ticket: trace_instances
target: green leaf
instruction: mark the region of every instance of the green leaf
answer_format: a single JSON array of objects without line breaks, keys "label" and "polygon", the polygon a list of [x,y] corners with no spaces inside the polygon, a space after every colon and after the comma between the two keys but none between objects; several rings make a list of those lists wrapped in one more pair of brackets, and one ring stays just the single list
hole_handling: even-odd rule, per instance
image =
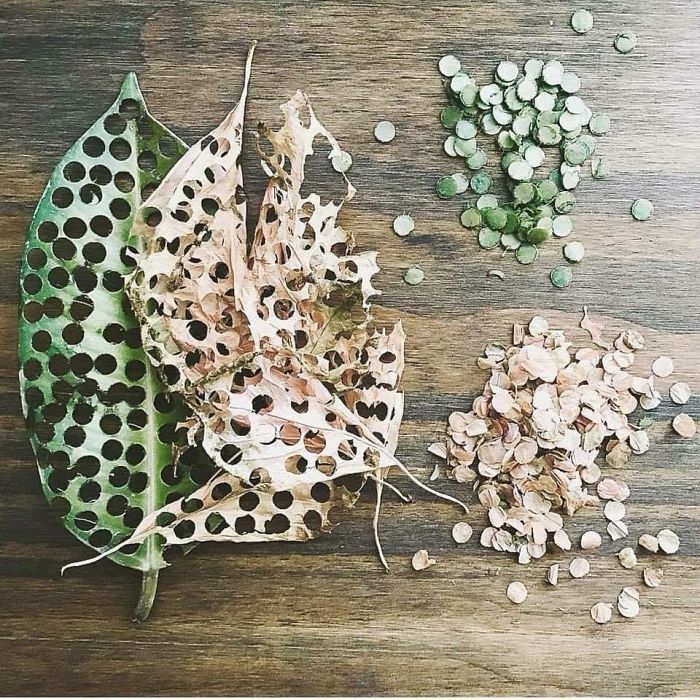
[{"label": "green leaf", "polygon": [[[132,269],[139,241],[129,240],[133,215],[187,148],[184,143],[148,113],[134,74],[128,74],[116,101],[68,151],[53,173],[32,220],[22,262],[19,331],[20,380],[23,406],[46,497],[61,513],[66,528],[83,543],[101,552],[128,538],[144,516],[179,497],[188,495],[208,479],[213,470],[195,449],[179,450],[187,441],[177,423],[187,416],[183,405],[161,383],[142,348],[140,329],[123,290],[124,278]],[[116,563],[144,571],[144,601],[155,592],[156,571],[166,565],[161,542],[151,537],[141,544],[109,555]]]}]

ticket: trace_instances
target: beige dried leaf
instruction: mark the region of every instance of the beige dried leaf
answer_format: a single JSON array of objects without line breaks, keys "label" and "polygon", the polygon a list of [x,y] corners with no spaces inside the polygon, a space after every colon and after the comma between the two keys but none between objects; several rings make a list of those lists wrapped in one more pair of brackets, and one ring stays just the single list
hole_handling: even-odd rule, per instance
[{"label": "beige dried leaf", "polygon": [[508,585],[506,593],[509,600],[515,604],[520,604],[524,602],[528,595],[527,589],[523,583],[519,581],[514,581]]},{"label": "beige dried leaf", "polygon": [[190,496],[146,515],[131,537],[100,556],[158,533],[169,545],[208,540],[225,541],[307,540],[331,529],[330,511],[353,506],[368,475],[377,481],[377,507],[374,520],[375,538],[382,487],[389,468],[398,467],[414,482],[419,483],[394,456],[404,401],[398,387],[403,369],[403,332],[399,324],[390,332],[370,330],[369,298],[376,293],[371,279],[378,270],[375,252],[354,253],[354,239],[337,224],[338,212],[355,191],[345,178],[348,194],[339,202],[323,202],[318,194],[302,195],[305,165],[318,137],[331,144],[330,158],[341,150],[338,143],[316,118],[305,96],[299,92],[283,108],[285,122],[278,131],[258,127],[272,150],[259,150],[264,170],[270,176],[257,227],[249,247],[246,226],[246,200],[240,163],[245,100],[252,57],[250,52],[241,101],[222,123],[183,156],[135,217],[133,230],[143,249],[125,286],[141,325],[145,350],[172,390],[179,392],[192,413],[185,426],[189,443],[203,449],[221,471]]},{"label": "beige dried leaf", "polygon": [[600,534],[594,531],[587,531],[581,536],[580,545],[582,549],[587,550],[591,550],[599,548],[601,546],[602,540]]},{"label": "beige dried leaf", "polygon": [[675,554],[678,550],[680,546],[680,538],[676,533],[669,529],[663,529],[658,532],[656,536],[660,550],[666,554]]},{"label": "beige dried leaf", "polygon": [[659,543],[658,538],[654,536],[649,534],[644,534],[639,537],[638,543],[640,547],[648,551],[653,553],[657,553],[659,549]]},{"label": "beige dried leaf", "polygon": [[436,559],[430,557],[426,549],[420,549],[412,556],[412,566],[415,571],[420,571],[428,568],[436,564]]},{"label": "beige dried leaf", "polygon": [[662,568],[654,568],[648,567],[643,570],[643,579],[645,584],[649,587],[654,588],[658,587],[661,583],[664,574]]},{"label": "beige dried leaf", "polygon": [[574,578],[582,578],[586,576],[590,573],[590,564],[587,559],[581,557],[573,559],[570,563],[569,568],[570,575]]},{"label": "beige dried leaf", "polygon": [[604,624],[610,621],[612,617],[613,604],[609,603],[600,602],[591,607],[591,612],[590,610],[591,618],[598,624]]},{"label": "beige dried leaf", "polygon": [[473,534],[473,529],[467,522],[457,522],[452,529],[452,536],[454,541],[460,544],[466,543],[470,540]]},{"label": "beige dried leaf", "polygon": [[682,437],[687,438],[691,438],[697,433],[697,426],[692,417],[685,413],[681,413],[674,417],[672,422],[672,426],[675,432]]}]

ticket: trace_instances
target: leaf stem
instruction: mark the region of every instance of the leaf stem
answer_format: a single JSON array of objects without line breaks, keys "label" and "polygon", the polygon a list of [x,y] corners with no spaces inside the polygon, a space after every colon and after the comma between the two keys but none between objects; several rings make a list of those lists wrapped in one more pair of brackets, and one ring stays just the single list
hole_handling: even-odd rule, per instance
[{"label": "leaf stem", "polygon": [[159,569],[149,569],[142,572],[142,582],[140,594],[134,612],[133,622],[140,624],[144,622],[148,617],[155,599],[158,581]]}]

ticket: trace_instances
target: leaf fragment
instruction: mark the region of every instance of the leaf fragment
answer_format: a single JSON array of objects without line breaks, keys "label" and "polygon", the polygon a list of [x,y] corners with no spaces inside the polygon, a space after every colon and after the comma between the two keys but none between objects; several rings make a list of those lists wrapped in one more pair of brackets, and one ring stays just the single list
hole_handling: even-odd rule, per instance
[{"label": "leaf fragment", "polygon": [[522,604],[527,599],[528,593],[527,589],[523,583],[519,581],[514,581],[508,585],[506,593],[509,600],[515,604]]},{"label": "leaf fragment", "polygon": [[599,602],[592,607],[590,612],[592,620],[598,624],[604,624],[610,621],[612,617],[612,604],[610,603]]},{"label": "leaf fragment", "polygon": [[467,522],[457,522],[452,529],[452,537],[455,542],[461,544],[468,542],[471,538],[473,534],[473,529]]},{"label": "leaf fragment", "polygon": [[588,331],[588,335],[590,335],[593,342],[603,348],[609,351],[612,346],[608,341],[603,339],[603,324],[593,320],[588,314],[588,309],[585,305],[583,308],[583,317],[580,324],[579,324],[584,331]]},{"label": "leaf fragment", "polygon": [[430,557],[426,549],[420,549],[412,556],[412,566],[415,571],[420,571],[435,565],[437,563],[436,559]]}]

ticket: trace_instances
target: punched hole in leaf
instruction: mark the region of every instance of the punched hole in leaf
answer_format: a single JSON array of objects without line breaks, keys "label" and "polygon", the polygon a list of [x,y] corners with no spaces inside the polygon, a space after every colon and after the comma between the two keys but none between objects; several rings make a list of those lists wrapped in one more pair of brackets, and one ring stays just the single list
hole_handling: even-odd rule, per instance
[{"label": "punched hole in leaf", "polygon": [[141,188],[140,195],[142,201],[145,202],[150,198],[157,188],[157,182],[152,182],[146,184]]},{"label": "punched hole in leaf", "polygon": [[88,531],[92,529],[96,526],[99,517],[92,511],[81,511],[74,516],[73,521],[76,527],[77,528],[84,531]]},{"label": "punched hole in leaf", "polygon": [[325,503],[330,500],[331,492],[329,487],[326,483],[322,482],[316,482],[312,487],[310,492],[313,499],[320,503]]},{"label": "punched hole in leaf", "polygon": [[135,529],[140,524],[144,517],[144,513],[142,509],[138,507],[128,507],[123,516],[123,522],[126,527]]},{"label": "punched hole in leaf", "polygon": [[128,193],[132,191],[135,186],[135,181],[133,177],[129,172],[121,171],[116,174],[114,179],[115,185],[120,192],[124,193]]},{"label": "punched hole in leaf", "polygon": [[[34,301],[29,301],[24,305],[22,313],[25,320],[31,323],[36,323],[43,317],[43,306],[41,303]],[[32,347],[36,349],[33,342],[32,343]]]},{"label": "punched hole in leaf", "polygon": [[95,410],[89,403],[78,402],[74,407],[71,414],[74,422],[80,425],[85,425],[91,422],[93,418]]},{"label": "punched hole in leaf", "polygon": [[79,193],[80,200],[85,204],[92,205],[97,205],[102,201],[103,195],[101,188],[97,185],[91,183],[85,185],[80,188]]},{"label": "punched hole in leaf", "polygon": [[113,225],[109,218],[103,215],[98,215],[90,219],[90,229],[96,234],[103,237],[109,236],[113,229]]},{"label": "punched hole in leaf", "polygon": [[103,140],[96,136],[91,136],[86,138],[82,145],[83,152],[87,155],[94,158],[101,156],[105,150],[105,144]]},{"label": "punched hole in leaf", "polygon": [[303,474],[308,469],[308,461],[302,455],[290,455],[285,460],[285,469],[292,474]]},{"label": "punched hole in leaf", "polygon": [[40,248],[33,248],[28,251],[26,259],[29,266],[33,269],[37,270],[43,268],[47,261],[47,257],[45,252]]},{"label": "punched hole in leaf", "polygon": [[177,155],[178,150],[176,141],[171,137],[166,135],[161,137],[158,143],[158,148],[163,156],[167,158],[171,158]]},{"label": "punched hole in leaf", "polygon": [[286,515],[280,514],[275,514],[270,519],[265,522],[265,531],[269,534],[284,534],[290,527],[290,522]]},{"label": "punched hole in leaf", "polygon": [[77,239],[82,237],[87,232],[87,226],[83,220],[76,217],[70,217],[63,223],[63,233],[68,237],[72,239]]},{"label": "punched hole in leaf", "polygon": [[102,491],[101,486],[96,481],[90,480],[84,483],[80,488],[78,492],[78,498],[85,503],[93,502],[99,499]]},{"label": "punched hole in leaf", "polygon": [[125,198],[114,198],[110,203],[110,211],[116,220],[127,220],[131,214],[131,205]]},{"label": "punched hole in leaf", "polygon": [[79,182],[85,177],[86,173],[85,167],[79,161],[71,161],[63,168],[63,177],[70,182]]},{"label": "punched hole in leaf", "polygon": [[323,434],[320,431],[310,430],[306,432],[303,440],[304,446],[307,451],[314,453],[320,453],[326,448],[326,440]]},{"label": "punched hole in leaf", "polygon": [[44,221],[37,227],[37,235],[40,241],[46,243],[50,243],[57,237],[59,232],[56,224],[51,221]]},{"label": "punched hole in leaf", "polygon": [[69,314],[72,319],[78,322],[86,320],[94,311],[94,303],[92,299],[85,295],[79,295],[72,303],[69,310]]},{"label": "punched hole in leaf", "polygon": [[143,150],[138,156],[137,160],[138,166],[141,170],[146,171],[153,171],[157,166],[157,160],[156,155],[152,152],[148,150]]},{"label": "punched hole in leaf", "polygon": [[127,485],[130,475],[128,468],[122,465],[116,467],[110,472],[109,481],[111,485],[117,488],[121,488]]},{"label": "punched hole in leaf", "polygon": [[284,510],[290,507],[293,503],[294,499],[290,491],[279,491],[274,493],[272,498],[274,506],[280,509]]},{"label": "punched hole in leaf", "polygon": [[97,476],[101,468],[101,463],[99,459],[92,455],[83,455],[75,462],[76,471],[82,476],[89,479]]},{"label": "punched hole in leaf", "polygon": [[146,490],[149,482],[149,476],[144,472],[135,472],[129,479],[129,489],[134,493],[141,493]]},{"label": "punched hole in leaf", "polygon": [[109,545],[112,539],[112,533],[108,530],[103,528],[96,531],[90,535],[89,540],[90,545],[96,548],[103,548]]},{"label": "punched hole in leaf", "polygon": [[45,352],[50,347],[51,343],[51,337],[49,333],[45,330],[36,331],[32,336],[31,344],[33,349],[38,352]]},{"label": "punched hole in leaf", "polygon": [[105,165],[99,164],[90,168],[89,175],[93,183],[103,186],[109,184],[112,179],[112,173]]},{"label": "punched hole in leaf", "polygon": [[111,135],[116,136],[122,133],[126,129],[127,123],[124,117],[119,114],[110,114],[103,121],[105,131]]},{"label": "punched hole in leaf", "polygon": [[320,531],[322,524],[322,518],[320,514],[315,510],[309,510],[304,513],[303,517],[303,521],[306,527],[311,531]]},{"label": "punched hole in leaf", "polygon": [[70,279],[68,272],[62,267],[55,267],[50,270],[47,276],[50,285],[56,289],[62,289],[66,287]]},{"label": "punched hole in leaf", "polygon": [[131,144],[123,138],[117,137],[112,140],[109,146],[109,151],[113,158],[122,161],[128,159],[132,152]]},{"label": "punched hole in leaf", "polygon": [[126,512],[128,505],[128,501],[125,496],[116,494],[110,497],[107,502],[106,509],[109,514],[116,517],[122,515]]},{"label": "punched hole in leaf", "polygon": [[77,250],[73,242],[67,238],[59,237],[52,243],[52,251],[57,258],[67,261],[72,259],[75,257]]},{"label": "punched hole in leaf", "polygon": [[232,492],[232,488],[227,482],[222,482],[215,485],[212,489],[211,493],[211,497],[213,500],[218,501],[228,496]]}]

